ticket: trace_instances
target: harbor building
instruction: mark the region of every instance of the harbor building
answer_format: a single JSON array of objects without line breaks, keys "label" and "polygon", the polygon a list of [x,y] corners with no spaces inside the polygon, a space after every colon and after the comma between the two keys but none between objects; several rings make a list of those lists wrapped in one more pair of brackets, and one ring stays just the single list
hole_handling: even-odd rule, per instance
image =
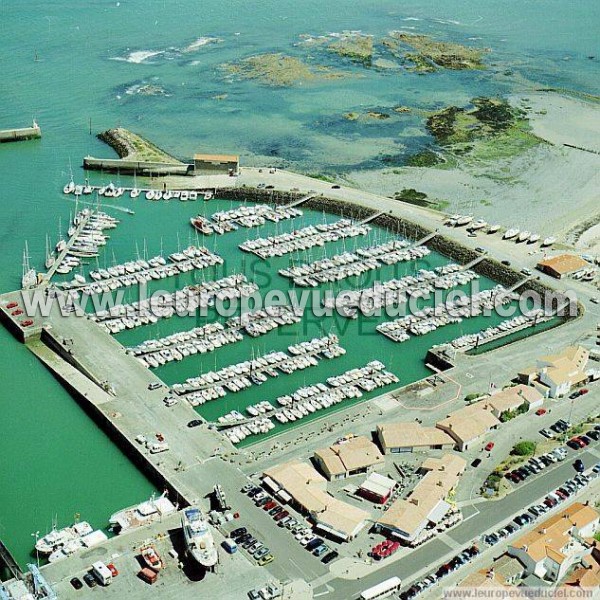
[{"label": "harbor building", "polygon": [[485,401],[481,401],[458,410],[453,413],[442,420],[436,423],[436,427],[446,433],[455,440],[455,446],[457,450],[464,451],[468,449],[481,438],[492,430],[496,429],[500,424],[500,420],[494,415],[490,405]]},{"label": "harbor building", "polygon": [[466,461],[460,457],[452,454],[445,454],[440,459],[428,458],[421,467],[421,471],[425,471],[425,475],[406,499],[402,498],[397,499],[383,515],[377,520],[376,529],[399,539],[408,544],[414,544],[425,531],[438,525],[451,509],[449,497],[455,488],[466,466]]},{"label": "harbor building", "polygon": [[490,408],[493,415],[500,418],[503,413],[516,411],[522,408],[524,413],[538,408],[543,404],[544,396],[540,391],[535,388],[523,384],[519,384],[498,391],[491,395],[486,401]]},{"label": "harbor building", "polygon": [[526,576],[533,575],[543,580],[554,582],[560,581],[573,566],[591,553],[594,543],[590,541],[599,528],[599,513],[590,506],[576,502],[536,526],[535,529],[518,538],[508,548],[508,553],[519,560],[525,567]]},{"label": "harbor building", "polygon": [[365,436],[355,436],[342,439],[329,447],[321,449],[315,451],[313,458],[316,464],[328,480],[342,479],[354,475],[368,472],[385,462],[382,454],[377,446]]},{"label": "harbor building", "polygon": [[223,175],[237,176],[239,173],[239,155],[215,154],[200,154],[194,154],[194,175]]},{"label": "harbor building", "polygon": [[377,438],[381,448],[385,454],[394,453],[412,452],[416,450],[445,450],[452,449],[455,444],[455,440],[447,432],[435,427],[425,427],[415,421],[411,422],[400,422],[378,425],[376,431]]},{"label": "harbor building", "polygon": [[272,490],[274,485],[279,488],[278,493],[283,491],[291,498],[290,505],[303,514],[308,516],[316,528],[338,540],[347,541],[353,540],[365,526],[371,515],[367,512],[333,497],[326,491],[327,480],[308,463],[295,460],[267,469],[263,474],[263,484],[267,480]]},{"label": "harbor building", "polygon": [[591,265],[580,257],[576,255],[562,254],[539,262],[536,266],[537,269],[557,279],[567,276],[587,268]]},{"label": "harbor building", "polygon": [[534,387],[541,393],[552,398],[558,398],[568,395],[573,388],[586,382],[589,376],[586,370],[590,352],[582,346],[568,346],[560,353],[544,356],[537,360],[536,365],[519,372],[519,380]]}]

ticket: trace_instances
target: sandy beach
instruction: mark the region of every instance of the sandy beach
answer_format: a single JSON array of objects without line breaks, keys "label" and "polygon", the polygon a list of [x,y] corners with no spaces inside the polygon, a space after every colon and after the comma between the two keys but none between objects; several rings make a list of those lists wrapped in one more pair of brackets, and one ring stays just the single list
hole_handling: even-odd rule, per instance
[{"label": "sandy beach", "polygon": [[[348,175],[347,182],[359,188],[389,196],[405,188],[413,188],[427,194],[429,198],[445,202],[447,212],[471,213],[507,227],[514,226],[533,231],[543,235],[557,235],[562,242],[572,244],[579,240],[578,245],[590,252],[596,252],[600,241],[598,228],[582,236],[585,229],[593,226],[600,218],[600,153],[600,114],[600,106],[555,93],[544,92],[510,98],[513,104],[526,108],[534,134],[546,141],[514,157],[486,163],[462,160],[457,168],[411,167],[353,172]],[[588,150],[566,147],[565,143]],[[581,230],[574,231],[577,223]]]}]

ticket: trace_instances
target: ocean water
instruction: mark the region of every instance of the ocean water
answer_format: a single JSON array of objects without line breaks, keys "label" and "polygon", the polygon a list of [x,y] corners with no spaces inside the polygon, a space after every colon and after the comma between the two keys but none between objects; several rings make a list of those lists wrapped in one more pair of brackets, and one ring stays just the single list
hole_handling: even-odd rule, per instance
[{"label": "ocean water", "polygon": [[[44,131],[42,140],[0,146],[0,170],[2,213],[0,232],[0,292],[19,286],[24,243],[27,239],[33,265],[41,268],[46,233],[56,238],[60,222],[64,233],[73,204],[62,196],[62,186],[72,176],[82,181],[81,163],[83,155],[114,156],[93,134],[119,124],[141,133],[178,157],[189,157],[196,151],[240,152],[244,164],[275,164],[306,172],[329,172],[382,166],[384,158],[401,163],[406,155],[431,143],[420,118],[412,115],[367,124],[350,123],[341,117],[346,111],[388,110],[400,104],[428,109],[451,103],[461,103],[476,95],[506,94],[536,86],[550,86],[600,94],[600,52],[597,41],[600,5],[593,0],[566,3],[559,0],[512,0],[502,3],[450,0],[441,4],[432,0],[358,2],[351,0],[264,1],[259,3],[176,0],[95,0],[83,3],[74,0],[17,2],[0,2],[2,89],[0,97],[0,128],[26,126],[35,117]],[[77,512],[100,528],[113,510],[145,498],[153,489],[31,354],[1,329],[0,404],[3,432],[0,438],[0,535],[21,563],[30,558],[31,532],[46,530],[55,516],[64,525]],[[480,72],[440,72],[429,75],[366,68],[302,44],[302,35],[320,36],[355,29],[378,38],[395,29],[434,35],[442,39],[491,48],[488,70]],[[150,253],[171,250],[189,240],[188,217],[199,207],[139,202],[134,217],[125,215],[102,261],[126,260],[146,243]],[[263,52],[281,52],[345,73],[342,79],[277,88],[228,76],[220,65]],[[398,371],[403,382],[426,374],[419,356],[434,339],[427,336],[414,342],[415,360],[400,355],[392,343],[384,346],[391,368]],[[244,342],[229,353],[214,354],[219,365],[241,359],[253,352],[288,344],[269,335],[253,344]],[[182,364],[161,369],[160,375],[169,383],[207,367],[190,358]],[[329,370],[343,371],[353,361],[348,356],[316,367],[309,377],[319,382]],[[132,332],[122,337],[125,343],[177,327],[173,320],[156,331]],[[285,382],[296,388],[305,374],[277,380],[271,391],[275,397]],[[165,93],[149,97],[138,92],[146,85],[159,86]],[[107,181],[111,178],[93,174],[92,181]],[[373,344],[364,355],[378,356]],[[238,402],[251,401],[246,392]]]}]

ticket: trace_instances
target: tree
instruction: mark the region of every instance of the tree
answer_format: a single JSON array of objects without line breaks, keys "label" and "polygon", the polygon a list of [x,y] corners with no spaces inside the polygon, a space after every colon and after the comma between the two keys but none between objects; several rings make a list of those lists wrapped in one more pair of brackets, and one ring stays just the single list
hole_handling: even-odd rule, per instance
[{"label": "tree", "polygon": [[532,441],[523,441],[516,444],[512,449],[511,454],[518,456],[530,456],[534,454],[536,449],[536,443]]}]

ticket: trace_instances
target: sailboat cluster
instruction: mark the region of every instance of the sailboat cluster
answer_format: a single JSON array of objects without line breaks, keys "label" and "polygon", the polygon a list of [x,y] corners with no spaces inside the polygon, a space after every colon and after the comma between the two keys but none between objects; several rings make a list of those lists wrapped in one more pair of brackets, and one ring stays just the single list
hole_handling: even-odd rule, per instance
[{"label": "sailboat cluster", "polygon": [[[249,436],[262,434],[275,427],[272,418],[283,424],[302,419],[310,414],[339,403],[347,399],[361,398],[364,393],[399,382],[398,377],[385,369],[385,365],[378,360],[369,362],[365,367],[351,369],[341,375],[329,377],[326,382],[300,388],[291,394],[278,397],[277,402],[282,408],[272,411],[267,415],[261,415],[225,430],[225,434],[232,443],[237,444]],[[242,414],[238,412],[236,416],[239,421],[244,418]]]},{"label": "sailboat cluster", "polygon": [[72,282],[63,284],[63,287],[67,287],[89,295],[112,291],[124,287],[140,284],[144,284],[152,280],[158,280],[177,275],[194,270],[200,270],[224,263],[222,258],[204,247],[189,246],[182,251],[171,254],[168,258],[170,265],[163,256],[156,256],[146,260],[141,258],[118,265],[90,271],[89,275],[94,281],[89,283],[81,276]]},{"label": "sailboat cluster", "polygon": [[254,206],[241,206],[237,208],[224,211],[219,211],[212,214],[210,220],[201,215],[195,217],[190,219],[191,225],[198,231],[205,235],[210,235],[214,233],[221,235],[228,232],[236,230],[241,226],[247,228],[262,226],[268,221],[275,223],[285,220],[291,219],[302,216],[303,212],[299,209],[292,207],[281,206],[277,207],[272,207],[268,205],[256,205]]},{"label": "sailboat cluster", "polygon": [[291,253],[306,250],[318,246],[322,246],[326,243],[367,234],[371,229],[368,225],[354,224],[350,219],[341,219],[332,223],[319,224],[315,226],[311,225],[291,232],[269,237],[248,240],[239,245],[240,250],[252,253],[263,259],[282,256]]},{"label": "sailboat cluster", "polygon": [[68,195],[73,194],[77,197],[84,195],[91,195],[94,191],[100,196],[108,198],[118,198],[128,194],[131,199],[135,199],[143,194],[147,200],[169,200],[194,201],[201,197],[205,200],[210,200],[213,196],[212,191],[182,190],[159,190],[135,187],[131,188],[118,186],[111,182],[107,185],[98,186],[87,183],[83,184],[77,184],[72,180],[63,187],[64,194]]},{"label": "sailboat cluster", "polygon": [[541,322],[549,320],[552,317],[545,315],[543,309],[538,309],[528,313],[527,315],[519,315],[510,319],[505,320],[498,325],[486,328],[477,333],[461,336],[450,342],[434,346],[434,348],[438,348],[451,347],[457,350],[463,351],[467,351],[475,347],[492,341],[510,333],[522,330],[533,326]]},{"label": "sailboat cluster", "polygon": [[118,333],[126,329],[131,329],[171,317],[177,314],[190,314],[199,309],[204,309],[215,304],[216,300],[224,301],[228,299],[236,299],[254,294],[259,288],[256,284],[248,281],[244,274],[235,274],[224,278],[185,287],[172,293],[146,299],[128,304],[123,304],[112,307],[108,310],[99,311],[89,317],[110,333]]},{"label": "sailboat cluster", "polygon": [[429,270],[421,269],[414,275],[410,275],[397,279],[396,278],[380,282],[371,287],[354,290],[346,291],[343,299],[327,296],[322,303],[328,308],[345,308],[346,310],[342,312],[343,316],[355,318],[358,316],[358,306],[373,312],[394,304],[399,305],[407,302],[407,297],[424,297],[435,289],[450,289],[462,285],[466,285],[472,281],[479,278],[478,274],[471,270],[465,270],[458,264],[452,263]]},{"label": "sailboat cluster", "polygon": [[[69,274],[72,270],[81,265],[82,260],[98,256],[100,246],[106,245],[109,236],[104,233],[105,230],[115,228],[120,221],[105,213],[86,208],[76,213],[68,229],[69,238],[65,240],[61,238],[53,251],[47,246],[45,265],[47,269],[54,268],[58,274]],[[85,281],[81,275],[76,275],[77,282]]]},{"label": "sailboat cluster", "polygon": [[345,350],[339,345],[337,336],[331,335],[298,344],[289,347],[288,352],[278,351],[271,352],[257,358],[230,365],[217,371],[210,371],[199,376],[187,379],[184,383],[172,385],[172,389],[174,393],[185,397],[192,406],[200,405],[207,401],[223,397],[229,392],[238,392],[254,385],[261,385],[271,377],[278,377],[279,373],[290,374],[318,364],[321,358],[333,359],[345,354]]},{"label": "sailboat cluster", "polygon": [[[279,274],[292,280],[296,285],[304,287],[316,287],[320,284],[338,281],[353,276],[358,276],[368,271],[378,269],[385,265],[392,265],[399,262],[415,260],[422,258],[430,254],[428,246],[417,246],[406,249],[407,243],[395,241],[358,250],[354,253],[346,252],[310,263],[293,266],[279,270]],[[393,249],[400,245],[401,249]]]},{"label": "sailboat cluster", "polygon": [[454,324],[462,322],[462,320],[483,314],[485,310],[493,311],[500,304],[506,304],[519,297],[513,292],[508,292],[499,285],[491,289],[484,290],[470,296],[462,296],[452,302],[446,302],[433,307],[427,307],[422,310],[395,320],[379,324],[376,328],[377,331],[395,342],[403,342],[409,340],[411,335],[420,336],[429,333],[449,324]]}]

